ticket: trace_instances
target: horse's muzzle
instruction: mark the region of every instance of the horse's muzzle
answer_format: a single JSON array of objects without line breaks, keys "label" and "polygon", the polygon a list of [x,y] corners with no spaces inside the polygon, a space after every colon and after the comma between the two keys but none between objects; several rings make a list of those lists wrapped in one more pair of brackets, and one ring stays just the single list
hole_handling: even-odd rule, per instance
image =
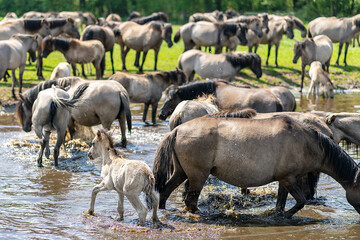
[{"label": "horse's muzzle", "polygon": [[161,114],[161,112],[158,116],[159,119],[162,120],[166,120],[166,116],[167,117],[165,114]]},{"label": "horse's muzzle", "polygon": [[258,79],[262,76],[262,72],[258,73],[256,75]]},{"label": "horse's muzzle", "polygon": [[171,48],[173,46],[173,42],[168,42],[167,45],[168,43],[168,48]]},{"label": "horse's muzzle", "polygon": [[92,160],[94,159],[91,153],[92,152],[88,152],[88,157],[91,161]]},{"label": "horse's muzzle", "polygon": [[297,59],[294,58],[292,61],[295,65],[297,63]]},{"label": "horse's muzzle", "polygon": [[28,132],[32,131],[31,130],[31,125],[30,127],[28,126],[24,126],[22,127],[23,131]]}]

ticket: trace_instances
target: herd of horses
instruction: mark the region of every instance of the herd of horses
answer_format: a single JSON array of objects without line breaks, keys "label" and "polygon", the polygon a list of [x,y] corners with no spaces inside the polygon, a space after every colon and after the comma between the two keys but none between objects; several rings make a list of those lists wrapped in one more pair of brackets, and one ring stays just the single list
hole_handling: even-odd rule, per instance
[{"label": "herd of horses", "polygon": [[[20,93],[27,52],[33,62],[37,58],[37,77],[42,78],[43,59],[54,51],[60,51],[68,63],[61,63],[54,70],[51,79],[42,82],[21,94],[17,109],[17,115],[23,130],[29,132],[33,128],[40,139],[41,148],[37,160],[38,167],[42,167],[42,156],[50,158],[49,137],[52,130],[57,131],[57,140],[54,151],[54,166],[58,165],[59,148],[63,144],[66,130],[73,136],[75,132],[75,123],[89,127],[101,124],[104,129],[97,131],[88,154],[90,159],[102,157],[102,182],[93,188],[90,206],[88,213],[93,215],[96,195],[99,191],[115,189],[119,195],[118,211],[121,220],[124,216],[123,201],[125,195],[139,214],[139,224],[144,225],[148,210],[153,209],[153,221],[158,222],[157,208],[165,208],[166,201],[172,192],[185,181],[185,205],[189,211],[196,212],[199,195],[207,178],[210,174],[227,183],[243,188],[260,186],[275,181],[279,182],[278,196],[275,213],[290,217],[303,208],[307,200],[313,198],[320,172],[330,175],[344,187],[348,201],[360,215],[360,167],[338,144],[342,139],[360,146],[360,114],[332,114],[324,120],[311,113],[296,113],[296,103],[294,95],[286,87],[252,88],[242,87],[230,82],[242,68],[248,67],[259,79],[262,75],[261,58],[256,52],[259,44],[268,44],[267,65],[272,45],[276,47],[276,67],[280,42],[285,33],[291,40],[294,36],[294,29],[299,29],[304,39],[294,43],[294,64],[300,57],[302,62],[302,88],[306,65],[310,65],[311,85],[318,94],[319,83],[326,85],[329,96],[333,96],[333,86],[328,74],[334,41],[340,43],[338,62],[342,47],[345,42],[345,65],[348,47],[351,40],[360,30],[360,15],[349,18],[319,18],[311,21],[307,30],[301,20],[293,16],[277,16],[264,13],[254,16],[242,16],[234,11],[221,12],[215,11],[211,13],[195,13],[175,34],[174,43],[182,39],[184,43],[184,53],[179,56],[177,69],[170,71],[157,71],[158,54],[163,41],[172,46],[172,26],[167,15],[161,11],[144,17],[134,11],[125,22],[116,13],[97,20],[91,13],[73,12],[50,13],[28,12],[18,19],[11,13],[0,23],[0,48],[2,52],[0,59],[0,75],[6,79],[6,70],[12,70],[13,89],[12,94],[14,98],[15,68],[20,68]],[[114,120],[119,120],[122,147],[127,146],[126,125],[130,133],[132,126],[130,103],[145,103],[142,121],[146,122],[147,109],[152,106],[152,122],[156,125],[156,118],[164,120],[171,115],[169,122],[171,131],[161,141],[156,152],[152,170],[142,161],[127,161],[115,147],[109,131]],[[86,78],[84,64],[93,63],[96,70],[96,80],[87,80],[77,77],[78,71],[76,64],[82,64],[82,75]],[[126,56],[130,49],[136,50],[135,66],[139,68],[139,74],[126,73]],[[113,61],[113,51],[115,42],[121,46],[122,72],[115,72]],[[143,67],[149,49],[155,50],[154,72],[143,74]],[[104,81],[105,54],[110,51],[113,75]],[[285,212],[285,204],[289,193],[296,199],[296,205]],[[234,52],[239,44],[249,46],[249,53]],[[145,192],[147,208],[138,200],[141,192]],[[201,47],[210,48],[215,46],[215,53],[201,52]],[[165,98],[157,117],[157,106],[164,92]],[[192,82],[195,73],[208,80]],[[84,25],[88,25],[80,35],[78,29]],[[144,55],[140,64],[140,52]],[[224,46],[229,52],[222,53]]]}]

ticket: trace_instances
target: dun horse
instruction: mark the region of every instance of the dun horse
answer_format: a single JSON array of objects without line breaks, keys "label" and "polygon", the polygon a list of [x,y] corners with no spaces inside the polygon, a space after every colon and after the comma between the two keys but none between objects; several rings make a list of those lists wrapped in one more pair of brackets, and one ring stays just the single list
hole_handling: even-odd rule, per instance
[{"label": "dun horse", "polygon": [[148,109],[150,104],[152,107],[152,120],[153,124],[156,124],[156,114],[158,103],[162,96],[162,92],[169,86],[172,84],[179,85],[185,84],[187,79],[186,76],[182,70],[177,69],[172,71],[158,72],[143,74],[136,74],[119,72],[110,77],[109,80],[114,80],[120,83],[127,91],[129,95],[130,101],[136,103],[144,103],[143,121],[146,122],[146,118]]},{"label": "dun horse", "polygon": [[301,93],[303,86],[303,82],[305,74],[305,69],[306,65],[310,65],[314,61],[320,61],[323,66],[326,66],[327,72],[329,72],[330,61],[332,56],[333,48],[332,41],[327,36],[323,35],[319,35],[311,39],[304,39],[300,41],[295,41],[294,46],[294,54],[293,63],[297,63],[300,56],[302,64],[301,81],[301,85],[300,91]]},{"label": "dun horse", "polygon": [[[61,89],[54,87],[46,89],[40,92],[33,105],[32,112],[31,122],[33,125],[34,130],[39,139],[41,139],[40,143],[41,147],[37,161],[38,167],[42,167],[42,158],[45,147],[47,148],[45,154],[48,159],[50,154],[49,147],[49,139],[51,130],[56,130],[57,134],[57,139],[54,151],[54,160],[55,166],[57,166],[60,147],[65,140],[66,130],[71,116],[70,111],[86,89],[88,85],[84,84],[85,85],[80,85],[71,98],[67,92]],[[23,117],[19,117],[21,121]]]},{"label": "dun horse", "polygon": [[15,34],[8,40],[4,40],[0,41],[0,53],[1,51],[0,60],[0,78],[3,78],[7,70],[12,70],[12,97],[16,99],[15,92],[15,82],[17,82],[16,78],[15,73],[16,68],[19,68],[19,93],[21,93],[22,89],[23,74],[25,69],[26,62],[27,56],[27,52],[29,52],[32,59],[34,62],[36,59],[36,51],[38,47],[38,43],[37,40],[39,36],[37,35],[19,34]]},{"label": "dun horse", "polygon": [[170,23],[151,22],[145,25],[140,25],[136,23],[132,22],[124,22],[118,29],[114,30],[116,42],[120,45],[121,49],[121,56],[123,65],[122,69],[127,72],[125,59],[127,54],[130,49],[133,49],[138,52],[143,52],[143,56],[141,66],[139,67],[139,62],[134,63],[139,69],[140,74],[143,72],[143,66],[145,62],[146,56],[150,49],[154,49],[155,53],[155,58],[154,71],[158,70],[157,69],[157,63],[158,55],[163,40],[167,42],[169,49],[173,44],[171,40],[172,28]]},{"label": "dun horse", "polygon": [[186,52],[179,56],[178,63],[180,69],[184,70],[185,74],[189,77],[189,81],[192,81],[196,72],[200,77],[205,78],[219,78],[227,80],[232,80],[235,76],[242,68],[249,67],[258,79],[262,76],[261,63],[261,59],[258,54],[252,53],[245,53],[237,52],[216,54],[212,54],[200,51],[200,50],[193,49]]},{"label": "dun horse", "polygon": [[329,74],[322,69],[322,65],[320,61],[315,61],[311,63],[309,73],[311,80],[311,82],[309,90],[307,96],[308,98],[310,95],[312,91],[314,96],[316,91],[316,98],[320,97],[319,96],[319,92],[320,84],[324,86],[326,88],[326,92],[324,92],[324,96],[332,98],[334,97],[334,88],[333,84],[330,79]]},{"label": "dun horse", "polygon": [[345,140],[347,142],[355,144],[360,147],[360,113],[336,113],[330,115],[326,117],[325,121],[328,126],[331,130],[332,131],[334,140],[339,143],[341,140]]},{"label": "dun horse", "polygon": [[73,71],[74,76],[76,76],[76,63],[84,64],[85,63],[93,63],[96,70],[96,79],[101,79],[103,71],[104,65],[101,63],[105,53],[105,50],[103,45],[99,40],[80,41],[76,39],[66,39],[49,36],[44,38],[42,44],[42,55],[45,59],[51,52],[56,50],[61,52],[64,56],[67,61],[71,64]]},{"label": "dun horse", "polygon": [[205,82],[196,82],[181,86],[171,86],[166,91],[165,100],[158,116],[160,119],[165,120],[167,116],[171,115],[177,105],[182,101],[195,99],[204,94],[214,94],[218,101],[219,110],[227,110],[248,108],[252,108],[261,113],[270,112],[294,111],[296,107],[295,97],[293,95],[288,89],[281,87],[274,87],[258,89],[253,89],[238,87],[225,81],[207,81]]},{"label": "dun horse", "polygon": [[319,17],[310,22],[308,26],[308,33],[309,37],[314,37],[320,35],[325,35],[329,37],[333,43],[339,42],[339,49],[336,64],[339,65],[339,60],[342,50],[343,46],[345,42],[345,52],[344,61],[345,67],[347,64],[346,60],[348,48],[354,35],[360,31],[360,19],[355,17],[349,18],[323,17]]},{"label": "dun horse", "polygon": [[[96,196],[100,191],[111,190],[116,190],[119,196],[118,209],[120,220],[123,220],[124,216],[124,208],[123,204],[125,195],[131,204],[135,209],[139,216],[139,225],[145,225],[147,211],[153,209],[153,213],[152,217],[153,223],[159,222],[157,215],[159,197],[157,192],[155,192],[154,187],[155,180],[152,172],[148,165],[142,161],[128,160],[125,159],[114,146],[111,136],[104,130],[99,130],[92,142],[92,146],[88,153],[89,159],[94,159],[98,157],[102,157],[102,164],[101,175],[102,179],[101,183],[95,186],[92,191],[90,206],[88,212],[89,214],[93,215]],[[147,208],[142,204],[139,197],[142,191],[145,193],[146,197]]]},{"label": "dun horse", "polygon": [[36,33],[44,37],[50,34],[51,32],[50,33],[49,23],[44,19],[15,19],[13,20],[8,20],[0,22],[0,40],[5,40],[9,39],[12,35],[19,33],[24,34],[36,34]]},{"label": "dun horse", "polygon": [[[158,147],[154,161],[155,188],[160,192],[160,208],[165,208],[166,201],[175,188],[188,178],[189,182],[189,191],[185,199],[186,209],[192,212],[197,212],[197,203],[199,195],[207,178],[211,174],[223,181],[239,187],[260,186],[278,180],[282,187],[279,194],[282,201],[286,203],[286,196],[282,190],[287,191],[295,198],[297,204],[283,214],[289,218],[302,209],[306,200],[296,180],[309,172],[316,171],[328,174],[341,184],[346,191],[346,197],[348,201],[360,215],[360,179],[359,175],[360,167],[342,150],[340,146],[328,137],[312,129],[289,117],[280,117],[265,119],[255,119],[223,118],[217,115],[213,116],[198,118],[181,125],[165,136]],[[285,205],[277,205],[276,212],[283,213]],[[167,182],[167,176],[172,173],[170,178]],[[172,172],[170,166],[175,166]]]},{"label": "dun horse", "polygon": [[61,62],[55,67],[51,75],[50,80],[53,80],[66,77],[70,77],[71,75],[71,67],[69,63],[65,62]]}]

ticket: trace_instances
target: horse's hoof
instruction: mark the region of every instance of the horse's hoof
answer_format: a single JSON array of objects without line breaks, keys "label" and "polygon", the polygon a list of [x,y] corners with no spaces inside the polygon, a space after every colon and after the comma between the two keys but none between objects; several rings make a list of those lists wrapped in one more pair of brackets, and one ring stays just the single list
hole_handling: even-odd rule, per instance
[{"label": "horse's hoof", "polygon": [[50,150],[46,150],[45,153],[45,157],[48,159],[50,159]]},{"label": "horse's hoof", "polygon": [[127,144],[127,140],[125,139],[123,139],[122,142],[122,147],[125,148],[126,148]]},{"label": "horse's hoof", "polygon": [[39,168],[43,168],[44,166],[43,167],[42,163],[38,163],[37,165]]},{"label": "horse's hoof", "polygon": [[44,80],[46,79],[42,76],[38,76],[38,80]]},{"label": "horse's hoof", "polygon": [[88,214],[94,216],[94,211],[92,210],[88,210]]}]

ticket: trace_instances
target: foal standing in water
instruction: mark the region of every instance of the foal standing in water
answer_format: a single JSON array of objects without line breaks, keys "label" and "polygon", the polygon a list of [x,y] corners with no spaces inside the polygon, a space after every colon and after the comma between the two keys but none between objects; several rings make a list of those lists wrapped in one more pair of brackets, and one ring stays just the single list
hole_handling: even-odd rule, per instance
[{"label": "foal standing in water", "polygon": [[[103,128],[97,132],[96,136],[92,142],[92,146],[88,153],[89,159],[94,159],[98,157],[102,157],[102,164],[101,175],[102,179],[101,183],[95,186],[92,191],[90,206],[88,212],[90,215],[94,215],[94,207],[96,195],[101,191],[108,190],[116,190],[119,196],[118,207],[118,211],[120,216],[120,220],[123,220],[124,214],[124,209],[123,204],[125,195],[135,209],[139,216],[139,225],[145,225],[145,221],[148,210],[153,209],[152,219],[153,223],[159,222],[157,212],[159,199],[158,192],[157,194],[154,189],[155,179],[150,167],[144,162],[124,159],[114,147],[112,138]],[[147,209],[140,201],[139,196],[141,192],[145,193],[146,197]]]}]

